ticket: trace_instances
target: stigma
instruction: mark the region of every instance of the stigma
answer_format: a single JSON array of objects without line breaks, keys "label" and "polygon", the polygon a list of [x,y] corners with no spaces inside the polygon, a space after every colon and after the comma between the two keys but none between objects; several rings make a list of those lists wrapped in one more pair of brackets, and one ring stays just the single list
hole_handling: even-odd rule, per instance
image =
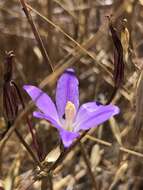
[{"label": "stigma", "polygon": [[64,128],[69,131],[72,131],[73,130],[72,125],[73,124],[76,113],[76,109],[74,105],[71,101],[68,101],[65,107],[65,121]]}]

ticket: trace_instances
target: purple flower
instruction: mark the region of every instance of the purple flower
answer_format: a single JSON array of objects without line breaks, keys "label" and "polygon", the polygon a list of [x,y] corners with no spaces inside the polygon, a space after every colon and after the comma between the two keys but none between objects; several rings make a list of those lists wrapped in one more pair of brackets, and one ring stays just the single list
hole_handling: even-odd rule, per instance
[{"label": "purple flower", "polygon": [[40,111],[32,113],[35,117],[45,119],[49,121],[52,125],[56,127],[59,132],[60,136],[65,147],[69,147],[76,138],[80,136],[79,132],[87,130],[96,126],[104,122],[114,115],[119,114],[119,108],[113,105],[108,105],[104,106],[96,102],[89,102],[84,104],[79,107],[79,94],[78,87],[79,83],[77,77],[76,79],[75,73],[73,69],[67,69],[59,79],[57,83],[56,96],[56,106],[49,96],[38,88],[34,86],[29,85],[25,85],[24,88],[38,107]]}]

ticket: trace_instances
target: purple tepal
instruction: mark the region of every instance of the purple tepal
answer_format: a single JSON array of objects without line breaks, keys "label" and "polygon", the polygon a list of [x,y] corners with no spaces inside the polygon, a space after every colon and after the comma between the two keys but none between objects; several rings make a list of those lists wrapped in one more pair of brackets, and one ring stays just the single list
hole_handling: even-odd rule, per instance
[{"label": "purple tepal", "polygon": [[56,96],[56,106],[49,96],[40,89],[34,86],[30,85],[25,85],[24,88],[30,96],[40,110],[33,113],[34,117],[48,120],[59,132],[60,136],[65,147],[69,147],[75,139],[79,137],[80,131],[84,131],[94,127],[104,122],[113,116],[119,113],[119,107],[112,105],[103,105],[96,102],[89,102],[84,104],[79,107],[79,92],[78,87],[79,83],[77,78],[73,69],[67,69],[62,75],[59,79],[57,83]]}]

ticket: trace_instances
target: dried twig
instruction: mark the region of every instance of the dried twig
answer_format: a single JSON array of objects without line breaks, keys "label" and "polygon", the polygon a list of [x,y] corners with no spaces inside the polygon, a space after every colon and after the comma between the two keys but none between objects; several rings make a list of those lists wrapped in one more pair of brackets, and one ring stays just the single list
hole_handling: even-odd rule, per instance
[{"label": "dried twig", "polygon": [[[142,158],[143,158],[143,154],[139,152],[133,150],[123,147],[119,147],[120,152],[121,151],[129,154],[135,156]],[[106,141],[96,138],[90,135],[86,135],[87,138],[96,142],[105,146],[112,147],[112,143],[110,143]]]},{"label": "dried twig", "polygon": [[34,23],[31,15],[28,9],[27,8],[25,1],[26,0],[20,0],[21,5],[23,6],[23,10],[31,27],[36,40],[37,40],[39,48],[44,58],[46,63],[48,63],[48,66],[49,72],[53,72],[54,71],[51,60],[50,59],[45,48],[41,38],[37,29]]},{"label": "dried twig", "polygon": [[20,141],[26,149],[33,159],[36,164],[40,167],[41,170],[42,168],[42,166],[38,159],[37,159],[35,155],[29,146],[25,141],[17,129],[15,129],[15,132]]},{"label": "dried twig", "polygon": [[82,155],[84,160],[87,167],[87,169],[91,179],[93,187],[94,190],[98,190],[96,182],[95,177],[92,171],[89,159],[87,156],[87,154],[83,145],[79,140],[79,144]]}]

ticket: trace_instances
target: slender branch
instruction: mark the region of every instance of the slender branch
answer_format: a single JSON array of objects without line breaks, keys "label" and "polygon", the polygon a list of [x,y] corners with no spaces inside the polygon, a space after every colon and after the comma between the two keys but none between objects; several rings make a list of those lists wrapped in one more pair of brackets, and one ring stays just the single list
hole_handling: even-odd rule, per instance
[{"label": "slender branch", "polygon": [[[72,146],[67,149],[64,149],[64,150],[59,157],[56,162],[51,165],[51,167],[49,167],[46,171],[47,175],[50,172],[54,171],[61,163],[70,151],[72,151],[75,146],[79,143],[79,140],[80,142],[82,138],[85,137],[88,139],[92,140],[98,143],[108,147],[112,147],[112,144],[106,141],[93,137],[92,136],[87,134],[88,131],[85,131],[80,137],[80,138],[75,141]],[[119,149],[124,152],[129,154],[135,156],[142,158],[143,158],[143,154],[140,153],[123,147],[120,147]],[[39,178],[34,178],[34,180],[29,186],[27,189],[28,190],[31,185],[35,183]]]},{"label": "slender branch", "polygon": [[[52,47],[53,43],[53,39],[52,28],[50,24],[48,24],[48,35],[47,39],[48,41],[48,45],[47,43],[48,50],[47,50],[49,55],[53,62],[53,55],[52,57],[53,53],[52,55],[53,49]],[[51,190],[53,190],[52,176],[53,175],[49,173],[48,176],[41,179],[41,190],[45,190],[49,188]],[[47,10],[48,8],[47,13],[47,15],[50,20],[52,20],[52,0],[47,0]]]},{"label": "slender branch", "polygon": [[15,132],[20,141],[26,149],[33,159],[36,164],[41,168],[39,169],[43,169],[43,168],[41,164],[33,152],[29,146],[25,141],[17,129],[15,129]]},{"label": "slender branch", "polygon": [[[45,190],[48,189],[49,185],[49,179],[47,175],[45,178],[44,176],[41,180],[41,190]],[[50,190],[51,190],[51,189],[50,188]]]},{"label": "slender branch", "polygon": [[[53,57],[54,54],[52,53],[54,53],[53,50],[54,49],[53,46],[53,32],[52,27],[48,22],[47,28],[48,26],[48,34],[47,39],[48,43],[47,44],[48,50],[47,50],[50,57],[53,62],[54,55]],[[47,0],[47,15],[48,19],[52,21],[52,14],[53,8],[53,4],[52,0]]]},{"label": "slender branch", "polygon": [[50,190],[53,190],[53,183],[52,178],[52,174],[49,173],[47,177],[42,178],[41,183],[41,190],[45,190],[48,189],[48,186]]},{"label": "slender branch", "polygon": [[[139,152],[133,150],[123,147],[119,147],[120,152],[121,151],[129,154],[135,156],[142,158],[143,158],[143,154]],[[96,138],[90,135],[86,135],[86,139],[87,138],[96,142],[103,145],[108,147],[112,147],[113,146],[112,143],[110,143],[106,141]]]},{"label": "slender branch", "polygon": [[50,72],[53,72],[54,70],[52,64],[52,63],[45,48],[39,33],[34,23],[31,15],[28,9],[27,8],[26,4],[24,0],[20,0],[20,2],[23,8],[23,10],[25,14],[30,25],[36,40],[37,40],[38,45],[41,52],[47,64],[48,63],[49,63],[48,68]]},{"label": "slender branch", "polygon": [[[28,116],[26,116],[26,121],[28,125],[29,132],[31,133],[33,146],[35,150],[37,153],[39,160],[41,160],[42,159],[41,152],[39,147],[37,134],[36,129],[37,128],[32,127],[32,125],[30,121]],[[25,105],[20,91],[15,82],[13,80],[12,83],[13,84],[15,88],[19,99],[23,108],[24,109],[25,109]],[[33,131],[34,128],[35,134]]]},{"label": "slender branch", "polygon": [[106,105],[110,104],[115,97],[119,89],[120,88],[114,87],[113,91],[109,99],[106,104]]},{"label": "slender branch", "polygon": [[49,181],[49,186],[50,190],[53,190],[53,185],[52,174],[50,173],[48,177]]},{"label": "slender branch", "polygon": [[89,159],[86,152],[84,147],[82,143],[79,141],[79,146],[84,160],[87,167],[88,172],[91,178],[94,190],[98,190],[95,178],[91,168],[91,163],[90,165]]},{"label": "slender branch", "polygon": [[54,170],[58,167],[59,163],[60,165],[61,163],[65,158],[70,151],[73,150],[73,149],[79,142],[87,133],[89,131],[84,131],[86,132],[83,132],[81,136],[67,149],[64,149],[57,160],[50,166],[52,167],[49,167],[48,171],[47,169],[47,173],[48,173]]}]

